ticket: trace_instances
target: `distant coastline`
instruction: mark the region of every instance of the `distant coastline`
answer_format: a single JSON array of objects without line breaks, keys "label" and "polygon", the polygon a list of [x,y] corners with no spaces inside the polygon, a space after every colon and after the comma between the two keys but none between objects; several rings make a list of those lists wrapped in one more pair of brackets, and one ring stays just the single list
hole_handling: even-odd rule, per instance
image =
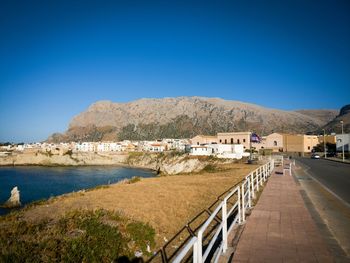
[{"label": "distant coastline", "polygon": [[49,166],[89,166],[108,165],[127,166],[126,162],[129,155],[124,153],[112,154],[83,153],[63,154],[65,155],[55,154],[50,155],[43,152],[30,152],[28,153],[14,152],[10,154],[12,155],[0,156],[0,166]]},{"label": "distant coastline", "polygon": [[[43,152],[31,152],[27,153],[19,152],[14,152],[10,155],[4,156],[0,156],[0,167],[34,166],[55,167],[63,167],[98,166],[116,166],[152,170],[158,173],[166,174],[170,175],[174,174],[198,172],[204,169],[206,165],[213,162],[206,157],[191,157],[186,154],[175,155],[171,153],[153,153],[131,152],[105,153],[103,154],[91,152],[80,152],[69,154],[53,154],[49,155]],[[220,160],[221,163],[226,161]]]}]

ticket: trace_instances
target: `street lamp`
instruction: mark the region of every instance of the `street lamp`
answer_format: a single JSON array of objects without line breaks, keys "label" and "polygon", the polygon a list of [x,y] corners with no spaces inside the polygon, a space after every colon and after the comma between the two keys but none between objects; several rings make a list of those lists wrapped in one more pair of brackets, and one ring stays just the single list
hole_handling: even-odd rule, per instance
[{"label": "street lamp", "polygon": [[323,137],[324,151],[324,157],[326,160],[327,156],[326,145],[325,133],[325,129],[323,129]]},{"label": "street lamp", "polygon": [[344,141],[343,126],[343,121],[340,121],[342,130],[342,156],[343,162],[345,162],[344,147]]}]

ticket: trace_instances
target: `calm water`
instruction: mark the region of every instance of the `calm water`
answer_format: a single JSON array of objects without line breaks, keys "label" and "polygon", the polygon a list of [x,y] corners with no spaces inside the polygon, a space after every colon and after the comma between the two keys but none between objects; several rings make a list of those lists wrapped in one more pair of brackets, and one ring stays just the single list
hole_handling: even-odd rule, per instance
[{"label": "calm water", "polygon": [[[94,187],[100,185],[115,183],[121,180],[135,176],[144,177],[152,177],[155,175],[151,171],[139,169],[116,167],[43,167],[28,166],[24,167],[0,167],[0,204],[4,203],[10,196],[10,192],[14,186],[18,186],[20,193],[21,201],[22,205],[38,200],[48,198],[66,193]],[[0,208],[0,215],[8,213],[8,209]]]}]

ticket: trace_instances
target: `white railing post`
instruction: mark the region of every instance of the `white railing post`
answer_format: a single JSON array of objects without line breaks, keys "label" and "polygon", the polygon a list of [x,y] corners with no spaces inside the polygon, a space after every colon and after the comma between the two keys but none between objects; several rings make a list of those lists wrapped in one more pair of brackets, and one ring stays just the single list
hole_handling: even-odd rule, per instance
[{"label": "white railing post", "polygon": [[241,207],[241,198],[240,187],[238,187],[238,208],[239,224],[243,223],[242,222]]},{"label": "white railing post", "polygon": [[193,248],[193,263],[197,263],[198,261],[198,240],[194,243]]},{"label": "white railing post", "polygon": [[257,191],[259,191],[259,175],[257,170],[255,171],[256,175],[256,183]]},{"label": "white railing post", "polygon": [[262,187],[263,183],[263,169],[262,168],[264,167],[261,167],[259,168],[260,172],[260,184]]},{"label": "white railing post", "polygon": [[242,222],[246,221],[245,220],[245,195],[244,182],[241,187],[242,188],[241,192],[242,200],[241,206],[242,204]]},{"label": "white railing post", "polygon": [[253,171],[250,175],[251,189],[251,194],[252,198],[255,198],[254,182],[254,180]]},{"label": "white railing post", "polygon": [[250,179],[249,176],[247,181],[248,183],[248,188],[247,186],[248,192],[248,205],[250,209],[252,206],[252,202],[251,198],[252,200],[251,192],[250,183]]},{"label": "white railing post", "polygon": [[262,174],[263,182],[265,182],[265,178],[266,180],[265,175],[265,165],[263,165],[262,168]]},{"label": "white railing post", "polygon": [[222,210],[222,219],[223,225],[222,229],[223,247],[223,253],[225,253],[227,249],[228,245],[227,238],[228,238],[227,227],[227,201],[225,198],[223,203]]},{"label": "white railing post", "polygon": [[197,245],[197,262],[201,262],[203,261],[202,258],[203,257],[202,252],[202,236],[203,234],[201,230],[199,230],[197,238],[198,238]]}]

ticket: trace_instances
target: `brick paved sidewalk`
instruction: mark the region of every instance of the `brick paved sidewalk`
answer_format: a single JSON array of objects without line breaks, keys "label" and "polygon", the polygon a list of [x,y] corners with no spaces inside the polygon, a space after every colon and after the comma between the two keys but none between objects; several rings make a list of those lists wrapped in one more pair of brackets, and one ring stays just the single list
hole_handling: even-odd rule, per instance
[{"label": "brick paved sidewalk", "polygon": [[[284,176],[279,174],[273,173],[267,183],[257,204],[247,222],[239,241],[233,258],[233,262],[334,262],[330,252],[309,212],[306,207],[299,191],[299,187],[288,173]],[[282,171],[281,167],[276,169]]]}]

